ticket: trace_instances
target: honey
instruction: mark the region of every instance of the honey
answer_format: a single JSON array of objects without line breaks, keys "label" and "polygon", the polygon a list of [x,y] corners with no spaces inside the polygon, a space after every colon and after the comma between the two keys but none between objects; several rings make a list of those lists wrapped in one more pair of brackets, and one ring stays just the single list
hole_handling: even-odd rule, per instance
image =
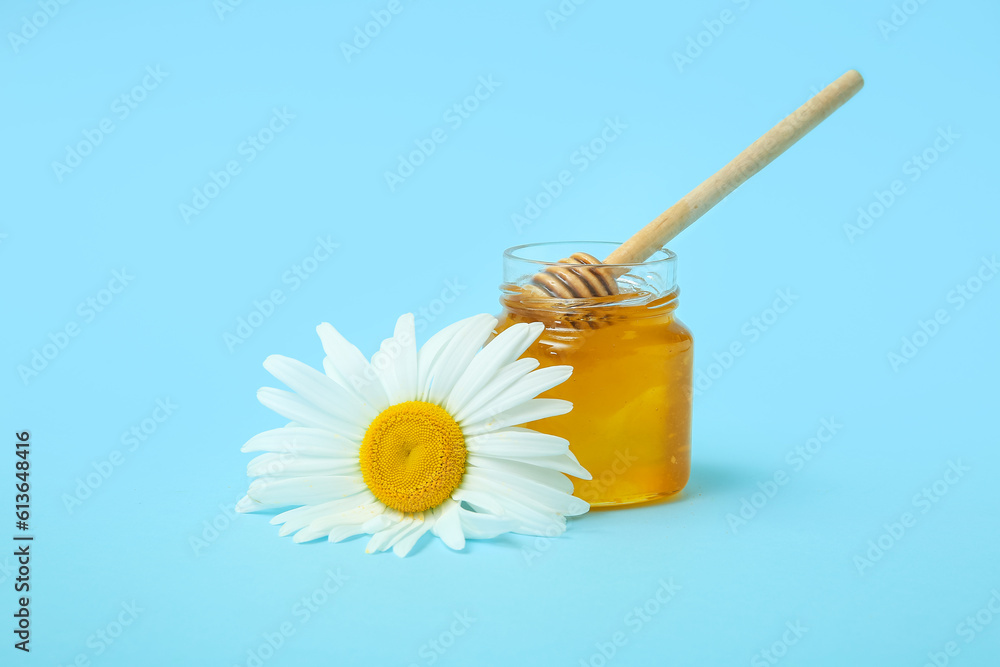
[{"label": "honey", "polygon": [[687,483],[690,470],[690,448],[693,342],[691,333],[675,316],[679,293],[672,281],[674,254],[661,250],[658,261],[670,266],[635,265],[618,281],[622,294],[582,299],[558,299],[535,296],[520,286],[536,267],[505,271],[505,277],[514,279],[503,286],[499,331],[519,322],[543,321],[546,330],[524,355],[536,358],[543,367],[566,364],[575,368],[572,377],[561,385],[541,395],[571,401],[574,406],[570,413],[530,423],[526,426],[567,439],[580,462],[593,476],[592,480],[573,480],[576,495],[594,506],[626,505],[677,494]]}]

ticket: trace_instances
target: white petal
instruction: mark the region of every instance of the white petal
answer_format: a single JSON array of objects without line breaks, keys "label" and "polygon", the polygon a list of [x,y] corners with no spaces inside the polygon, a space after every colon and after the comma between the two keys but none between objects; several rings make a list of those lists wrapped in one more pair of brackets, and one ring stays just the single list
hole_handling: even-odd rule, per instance
[{"label": "white petal", "polygon": [[433,534],[439,537],[450,549],[457,550],[463,549],[465,545],[465,537],[462,530],[458,512],[459,508],[459,503],[452,500],[447,500],[442,505],[435,509],[436,519],[432,529]]},{"label": "white petal", "polygon": [[467,436],[473,436],[494,431],[503,428],[568,413],[572,408],[572,403],[561,399],[533,399],[479,422],[461,425],[463,433]]},{"label": "white petal", "polygon": [[499,485],[482,482],[481,480],[468,480],[466,485],[481,494],[493,496],[503,509],[502,516],[516,520],[518,525],[513,531],[524,534],[555,536],[565,531],[565,518],[560,514],[551,510],[546,506],[521,493],[506,489]]},{"label": "white petal", "polygon": [[385,340],[372,360],[372,366],[385,391],[390,404],[394,404],[417,399],[417,358],[414,323],[414,316],[408,313],[401,316],[397,321],[393,337]]},{"label": "white petal", "polygon": [[455,414],[465,405],[494,378],[500,369],[519,358],[544,329],[544,325],[540,323],[520,323],[507,328],[485,346],[474,358],[453,389],[444,406],[449,413]]},{"label": "white petal", "polygon": [[505,516],[517,521],[517,527],[512,531],[521,534],[551,537],[559,536],[566,531],[566,518],[559,514],[541,509],[536,509],[521,501],[510,498],[504,498]]},{"label": "white petal", "polygon": [[423,535],[433,527],[434,523],[434,515],[430,512],[417,514],[413,525],[406,535],[397,541],[393,546],[393,552],[400,557],[405,557],[417,543]]},{"label": "white petal", "polygon": [[337,506],[347,501],[351,501],[362,494],[357,495],[342,499],[314,505],[306,505],[282,512],[272,517],[269,522],[273,525],[283,525],[278,534],[283,536],[302,528],[310,522],[325,515],[338,512]]},{"label": "white petal", "polygon": [[469,464],[479,467],[489,467],[484,463],[484,459],[495,459],[512,461],[532,465],[570,475],[578,478],[587,480],[592,479],[591,474],[568,452],[560,455],[544,457],[524,457],[498,456],[475,454],[470,453],[468,459]]},{"label": "white petal", "polygon": [[385,507],[380,501],[347,510],[335,515],[328,516],[315,520],[295,535],[293,540],[298,543],[305,542],[324,537],[329,538],[331,533],[336,529],[342,526],[359,526],[385,511]]},{"label": "white petal", "polygon": [[515,524],[511,531],[522,534],[545,536],[557,536],[566,531],[566,518],[562,515],[551,510],[547,507],[534,502],[527,496],[504,494],[503,501],[505,511],[502,516],[510,520]]},{"label": "white petal", "polygon": [[405,537],[396,543],[393,547],[393,552],[399,557],[406,557],[410,552],[420,541],[423,536],[429,533],[432,526],[426,518],[425,521],[414,529]]},{"label": "white petal", "polygon": [[361,476],[313,476],[281,479],[259,478],[251,482],[247,496],[259,504],[274,507],[297,505],[317,504],[353,495],[367,488]]},{"label": "white petal", "polygon": [[471,480],[481,482],[494,486],[500,494],[505,491],[517,492],[542,504],[554,512],[568,516],[585,513],[590,507],[587,503],[565,492],[546,484],[530,480],[518,475],[492,469],[487,472],[478,468],[470,468],[465,475]]},{"label": "white petal", "polygon": [[573,490],[573,483],[564,475],[554,470],[530,464],[511,460],[486,457],[470,457],[468,471],[477,469],[486,470],[484,474],[489,475],[500,473],[516,476],[521,479],[528,480],[571,494]]},{"label": "white petal", "polygon": [[325,375],[301,362],[281,355],[271,355],[264,362],[265,369],[292,389],[297,394],[318,408],[348,423],[353,423],[363,428],[377,415],[377,411],[370,405],[358,399],[356,395]]},{"label": "white petal", "polygon": [[468,415],[488,404],[491,400],[517,381],[539,366],[540,364],[536,359],[528,357],[517,360],[500,369],[494,378],[482,389],[468,400],[464,407],[452,414],[457,421],[461,421]]},{"label": "white petal", "polygon": [[262,504],[253,499],[248,496],[243,496],[237,503],[234,510],[239,513],[246,513],[268,509],[268,506]]},{"label": "white petal", "polygon": [[326,516],[337,515],[346,511],[370,504],[376,500],[374,496],[370,491],[366,490],[352,496],[315,505],[307,505],[283,512],[272,517],[270,521],[272,525],[283,525],[279,531],[279,536],[285,536],[302,528],[315,520]]},{"label": "white petal", "polygon": [[397,523],[375,533],[366,547],[366,553],[372,553],[386,550],[405,535],[408,529],[414,521],[412,515],[403,515]]},{"label": "white petal", "polygon": [[429,374],[442,352],[454,337],[460,333],[467,324],[468,320],[460,320],[442,329],[432,336],[420,349],[417,356],[418,362],[418,400],[426,400],[426,392],[429,381]]},{"label": "white petal", "polygon": [[583,467],[571,452],[567,452],[566,454],[549,457],[542,457],[519,459],[513,459],[521,462],[539,466],[557,471],[584,480],[589,480],[593,479],[592,473]]},{"label": "white petal", "polygon": [[498,321],[493,316],[482,314],[464,320],[465,326],[450,339],[436,355],[428,370],[422,394],[426,401],[436,404],[442,404],[445,400],[458,380],[465,371],[475,355],[481,348],[492,332]]},{"label": "white petal", "polygon": [[256,435],[243,445],[242,452],[266,451],[295,454],[305,456],[328,457],[357,457],[360,446],[357,442],[325,429],[294,426],[270,430]]},{"label": "white petal", "polygon": [[328,540],[331,542],[339,542],[353,536],[365,533],[362,524],[344,524],[332,528],[328,536]]},{"label": "white petal", "polygon": [[463,419],[462,423],[474,424],[481,421],[515,407],[560,384],[570,377],[572,370],[572,366],[553,366],[533,371],[514,383],[486,405]]},{"label": "white petal", "polygon": [[377,516],[367,521],[363,525],[364,531],[370,534],[374,534],[390,527],[396,524],[401,520],[403,515],[396,510],[387,507],[384,512]]},{"label": "white petal", "polygon": [[312,475],[334,475],[361,474],[358,458],[306,457],[285,453],[267,453],[256,457],[249,462],[247,468],[247,474],[251,477],[263,476],[278,477],[290,477]]},{"label": "white petal", "polygon": [[378,500],[363,508],[364,512],[353,510],[341,515],[342,524],[331,529],[328,538],[331,542],[338,542],[353,536],[366,532],[365,527],[376,517],[386,512],[388,508]]},{"label": "white petal", "polygon": [[535,456],[543,457],[564,454],[569,451],[569,442],[564,438],[520,427],[510,427],[471,437],[466,439],[466,446],[469,452],[484,455],[500,457],[516,457],[525,458]]},{"label": "white petal", "polygon": [[355,346],[350,343],[329,323],[322,323],[316,328],[327,356],[324,362],[324,368],[328,375],[335,378],[339,383],[350,387],[377,412],[384,410],[389,404],[381,385],[363,353]]},{"label": "white petal", "polygon": [[263,387],[258,392],[258,400],[268,408],[289,419],[309,427],[325,429],[360,442],[365,431],[355,423],[349,423],[339,419],[321,410],[296,394],[282,390],[267,387]]},{"label": "white petal", "polygon": [[499,517],[489,514],[472,512],[459,508],[458,512],[462,530],[465,536],[472,539],[489,539],[506,532],[510,532],[517,527],[517,521],[504,517]]},{"label": "white petal", "polygon": [[458,501],[467,503],[480,511],[484,511],[500,515],[504,513],[503,507],[493,493],[485,494],[474,486],[476,485],[469,485],[464,479],[462,484],[452,492],[452,498]]}]

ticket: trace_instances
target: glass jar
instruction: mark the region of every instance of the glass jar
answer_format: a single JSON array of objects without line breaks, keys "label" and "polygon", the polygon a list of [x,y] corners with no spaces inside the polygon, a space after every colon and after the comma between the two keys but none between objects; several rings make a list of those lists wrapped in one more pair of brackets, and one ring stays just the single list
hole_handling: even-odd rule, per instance
[{"label": "glass jar", "polygon": [[633,504],[676,494],[683,489],[689,477],[693,346],[692,334],[675,316],[678,300],[675,253],[662,248],[643,264],[601,265],[617,276],[618,295],[582,298],[559,298],[541,294],[530,286],[534,275],[551,267],[593,272],[593,265],[559,263],[560,259],[581,251],[602,259],[619,244],[599,242],[563,242],[521,245],[504,252],[504,283],[501,287],[500,331],[518,322],[543,322],[546,330],[524,355],[536,358],[543,366],[568,364],[575,368],[570,379],[541,397],[562,398],[575,404],[571,413],[534,422],[528,427],[566,438],[579,461],[594,477],[589,481],[573,479],[576,495],[596,507]]}]

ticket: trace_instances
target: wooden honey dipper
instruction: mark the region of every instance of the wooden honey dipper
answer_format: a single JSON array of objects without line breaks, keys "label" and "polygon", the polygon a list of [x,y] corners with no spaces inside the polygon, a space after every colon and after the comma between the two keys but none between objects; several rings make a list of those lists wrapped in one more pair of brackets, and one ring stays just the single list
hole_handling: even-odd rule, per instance
[{"label": "wooden honey dipper", "polygon": [[613,251],[603,262],[586,253],[576,253],[558,262],[567,266],[551,266],[533,276],[531,282],[523,288],[532,295],[562,298],[584,298],[618,294],[616,278],[626,273],[629,267],[624,265],[642,263],[729,194],[804,136],[841,106],[864,86],[863,77],[855,70],[849,70],[772,128],[721,169],[695,188]]}]

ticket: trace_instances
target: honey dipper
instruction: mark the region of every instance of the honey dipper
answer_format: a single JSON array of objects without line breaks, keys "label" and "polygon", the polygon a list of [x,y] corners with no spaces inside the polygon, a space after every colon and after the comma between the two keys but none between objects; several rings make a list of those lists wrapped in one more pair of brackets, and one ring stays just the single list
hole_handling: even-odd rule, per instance
[{"label": "honey dipper", "polygon": [[566,266],[552,266],[534,275],[525,289],[533,295],[562,298],[582,298],[618,294],[616,278],[629,270],[625,265],[643,262],[720,201],[804,136],[859,91],[865,82],[857,70],[849,70],[776,125],[723,167],[613,251],[603,262],[586,253],[576,253],[558,262]]}]

